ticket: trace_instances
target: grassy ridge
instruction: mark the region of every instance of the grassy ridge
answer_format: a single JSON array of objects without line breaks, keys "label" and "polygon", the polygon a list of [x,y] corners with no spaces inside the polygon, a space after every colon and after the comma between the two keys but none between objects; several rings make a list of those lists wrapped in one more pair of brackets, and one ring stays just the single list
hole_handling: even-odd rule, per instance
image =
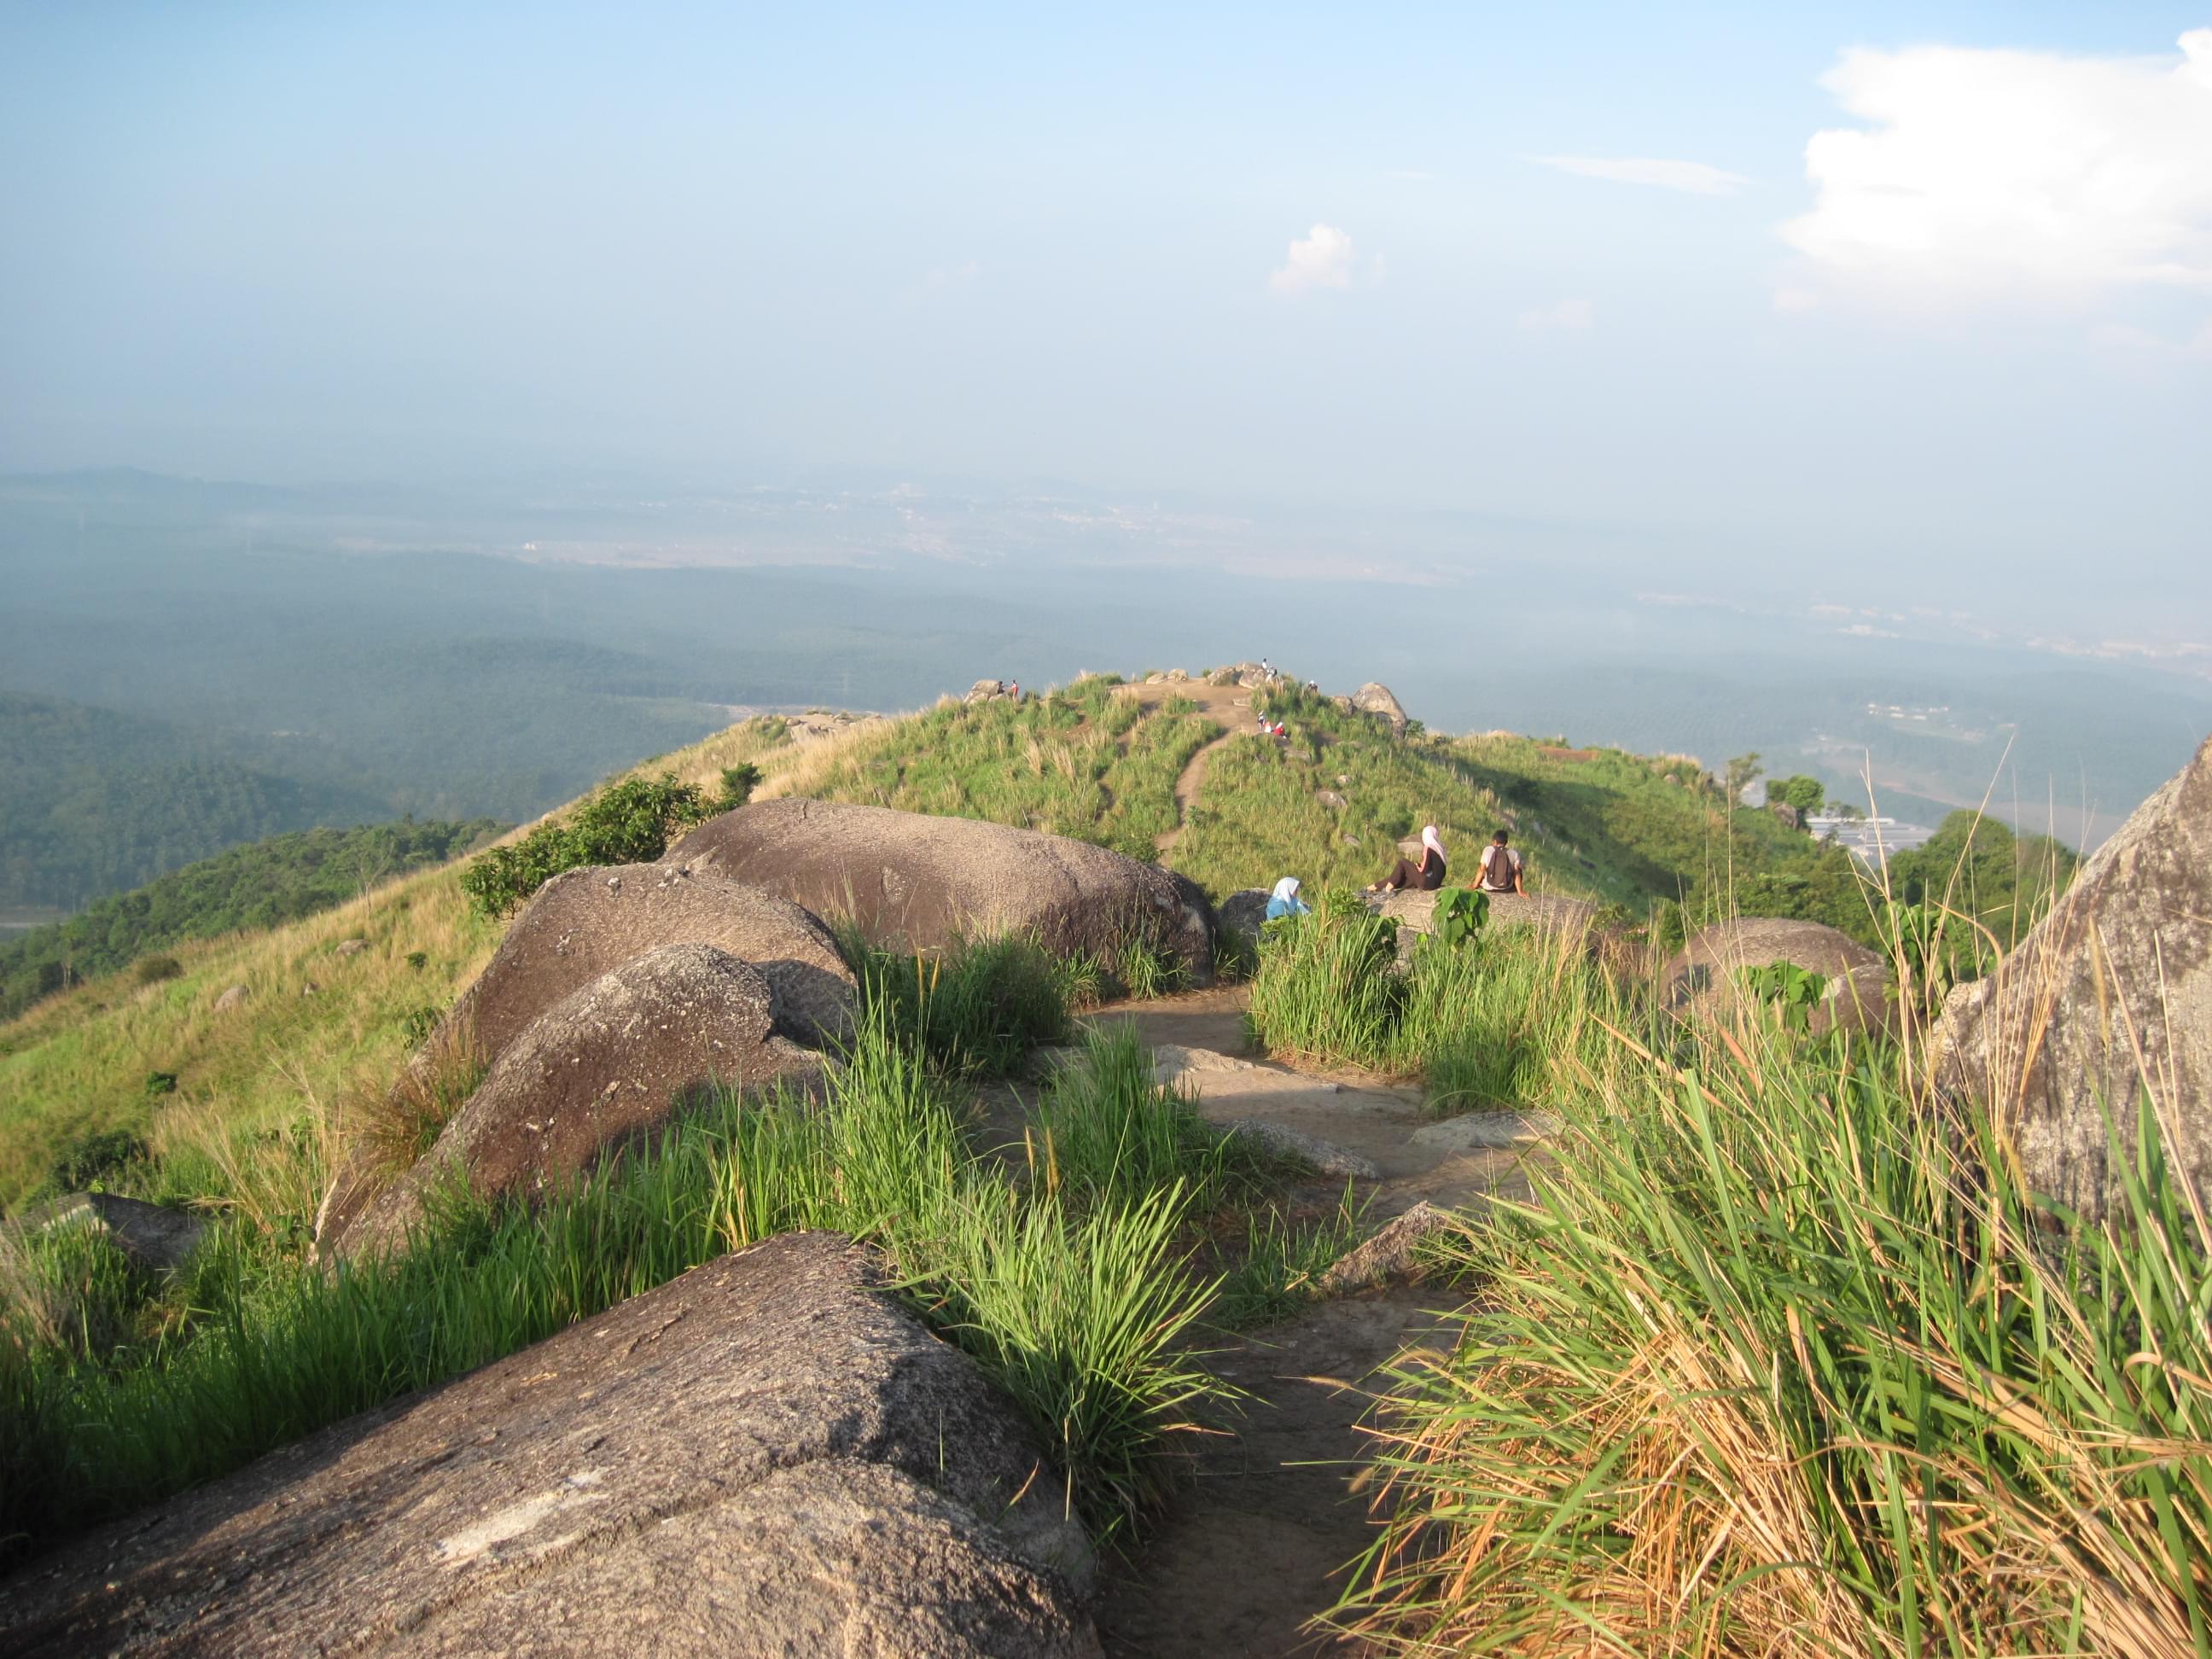
[{"label": "grassy ridge", "polygon": [[[301,1200],[256,1177],[267,1138],[313,1138],[331,1103],[350,1089],[380,1089],[418,1031],[422,1010],[445,1007],[496,944],[497,929],[469,918],[450,872],[403,878],[327,915],[272,931],[179,946],[181,978],[146,988],[109,979],[75,989],[0,1027],[0,1206],[20,1202],[83,1137],[116,1130],[143,1136],[173,1173],[198,1164],[149,1195],[246,1204],[276,1226],[298,1219]],[[1287,745],[1243,733],[1213,751],[1203,797],[1176,842],[1170,861],[1218,894],[1296,872],[1310,885],[1366,883],[1384,872],[1399,836],[1437,822],[1462,867],[1500,822],[1529,853],[1531,888],[1617,901],[1634,910],[1681,891],[1718,893],[1758,872],[1812,871],[1832,886],[1842,860],[1754,811],[1723,812],[1692,766],[1598,752],[1596,760],[1560,761],[1521,738],[1392,740],[1377,723],[1299,693],[1273,693],[1292,732]],[[799,794],[968,814],[1068,834],[1146,855],[1177,819],[1174,784],[1189,759],[1220,727],[1179,700],[1091,678],[1049,697],[940,707],[799,744],[781,719],[751,720],[627,775],[648,780],[666,772],[713,796],[729,766],[758,766],[757,799]],[[216,1018],[211,1003],[230,984],[249,987],[248,1004]],[[374,948],[348,963],[327,960],[331,945],[358,933]],[[146,1094],[154,1073],[176,1076],[174,1095]],[[1345,796],[1341,811],[1322,803],[1322,788]]]},{"label": "grassy ridge", "polygon": [[145,953],[181,942],[244,930],[271,928],[335,906],[400,875],[438,867],[506,829],[489,819],[466,823],[415,822],[297,831],[237,847],[159,878],[143,887],[98,900],[74,916],[0,943],[0,1021],[76,980],[95,978],[128,965]]},{"label": "grassy ridge", "polygon": [[[1203,1225],[1228,1194],[1261,1195],[1268,1170],[1202,1127],[1188,1102],[1153,1083],[1152,1056],[1129,1038],[1098,1039],[1036,1107],[1025,1139],[1035,1163],[984,1158],[969,1141],[962,1093],[878,1003],[830,1083],[823,1107],[798,1097],[717,1100],[688,1115],[653,1146],[612,1160],[535,1210],[448,1194],[401,1258],[322,1271],[252,1228],[232,1223],[196,1256],[185,1283],[161,1289],[133,1276],[105,1240],[65,1234],[22,1249],[0,1245],[0,1550],[34,1546],[219,1474],[345,1415],[493,1360],[726,1251],[793,1229],[833,1229],[878,1245],[916,1311],[973,1355],[1027,1414],[1067,1480],[1070,1499],[1104,1535],[1142,1519],[1176,1466],[1172,1441],[1195,1410],[1225,1394],[1188,1352],[1188,1334],[1221,1287],[1187,1266]],[[1243,1275],[1241,1305],[1279,1304],[1305,1256],[1291,1241]]]}]

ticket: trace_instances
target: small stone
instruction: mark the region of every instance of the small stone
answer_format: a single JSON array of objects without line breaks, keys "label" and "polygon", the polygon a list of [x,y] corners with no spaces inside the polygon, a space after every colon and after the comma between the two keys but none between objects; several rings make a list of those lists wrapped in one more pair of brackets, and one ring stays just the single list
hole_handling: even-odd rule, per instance
[{"label": "small stone", "polygon": [[1304,1164],[1322,1176],[1378,1181],[1381,1170],[1371,1160],[1321,1138],[1261,1119],[1244,1118],[1218,1126],[1224,1133],[1254,1143],[1278,1155]]}]

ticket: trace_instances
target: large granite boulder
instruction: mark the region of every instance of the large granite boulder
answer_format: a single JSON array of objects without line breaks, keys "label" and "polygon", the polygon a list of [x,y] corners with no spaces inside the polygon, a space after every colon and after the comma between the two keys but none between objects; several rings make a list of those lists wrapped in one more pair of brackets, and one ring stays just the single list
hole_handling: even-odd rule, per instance
[{"label": "large granite boulder", "polygon": [[822,1057],[784,1037],[775,1025],[773,992],[758,969],[709,945],[666,945],[635,957],[555,1003],[506,1046],[427,1154],[396,1183],[380,1192],[335,1187],[319,1222],[319,1243],[326,1255],[350,1256],[399,1244],[423,1216],[440,1187],[459,1177],[481,1196],[533,1196],[591,1168],[601,1157],[663,1127],[681,1107],[715,1087],[752,1090],[785,1081],[808,1088],[819,1084]]},{"label": "large granite boulder", "polygon": [[1024,1422],[969,1360],[880,1292],[874,1259],[835,1234],[794,1234],[724,1257],[482,1370],[355,1418],[47,1556],[0,1583],[0,1649],[15,1655],[607,1655],[612,1659],[835,1655],[873,1659],[1078,1659],[1100,1650],[1074,1593],[1091,1569],[1088,1547]]},{"label": "large granite boulder", "polygon": [[1890,966],[1881,955],[1826,925],[1800,920],[1742,916],[1702,928],[1669,963],[1663,975],[1668,1005],[1679,1012],[1717,1007],[1744,995],[1737,981],[1738,972],[1784,962],[1822,975],[1828,982],[1821,1002],[1812,1011],[1808,1029],[1815,1036],[1834,1030],[1862,1031],[1888,1028],[1896,1016]]},{"label": "large granite boulder", "polygon": [[1954,991],[1934,1033],[1938,1075],[1950,1089],[1984,1101],[2008,1130],[2031,1187],[2094,1219],[2112,1211],[2123,1192],[2110,1152],[2107,1112],[2128,1158],[2135,1157],[2139,1101],[2147,1087],[2156,1107],[2170,1168],[2212,1202],[2212,741],[2144,805],[2081,866],[2070,889],[1990,977]]},{"label": "large granite boulder", "polygon": [[514,921],[497,952],[447,1017],[480,1059],[490,1062],[547,1009],[597,978],[653,949],[682,943],[710,945],[752,965],[769,983],[775,1020],[785,1035],[811,1045],[847,1036],[853,1017],[854,981],[831,933],[818,918],[784,897],[718,876],[651,863],[574,869],[547,881]]},{"label": "large granite boulder", "polygon": [[1389,723],[1393,736],[1402,737],[1407,729],[1408,721],[1405,710],[1390,690],[1378,683],[1369,682],[1360,686],[1352,697],[1352,707],[1357,710],[1380,717]]},{"label": "large granite boulder", "polygon": [[922,951],[940,950],[958,939],[1024,933],[1056,952],[1089,951],[1111,963],[1131,944],[1142,941],[1180,961],[1192,985],[1212,982],[1214,918],[1202,892],[1186,878],[1087,843],[974,819],[917,814],[868,805],[784,799],[751,804],[713,818],[686,835],[664,854],[662,864],[697,875],[709,872],[779,894],[823,916],[848,918],[878,943]]}]

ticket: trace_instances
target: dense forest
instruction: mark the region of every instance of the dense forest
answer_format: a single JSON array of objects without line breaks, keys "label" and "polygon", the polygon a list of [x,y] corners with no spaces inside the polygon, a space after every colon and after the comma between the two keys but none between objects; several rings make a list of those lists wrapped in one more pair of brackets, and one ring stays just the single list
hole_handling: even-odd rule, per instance
[{"label": "dense forest", "polygon": [[0,909],[42,905],[72,910],[93,896],[130,888],[229,846],[317,824],[352,823],[390,814],[376,794],[338,782],[291,775],[253,765],[223,744],[153,719],[0,690]]},{"label": "dense forest", "polygon": [[325,828],[274,836],[187,866],[133,890],[103,898],[64,921],[33,929],[0,946],[0,1019],[8,1018],[73,981],[109,973],[136,960],[160,978],[160,963],[147,954],[174,944],[246,928],[267,928],[330,908],[387,880],[447,862],[501,832],[504,825],[482,819],[467,822],[401,822],[343,830]]}]

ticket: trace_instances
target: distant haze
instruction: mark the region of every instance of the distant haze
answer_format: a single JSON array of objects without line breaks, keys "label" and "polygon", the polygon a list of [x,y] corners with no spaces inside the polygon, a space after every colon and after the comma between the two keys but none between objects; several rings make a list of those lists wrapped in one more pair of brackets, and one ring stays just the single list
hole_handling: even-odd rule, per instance
[{"label": "distant haze", "polygon": [[[1620,593],[1782,592],[1892,613],[1928,602],[2013,629],[2172,649],[2209,639],[2203,478],[2212,373],[2212,14],[2165,5],[2002,7],[1939,5],[1144,10],[521,6],[10,8],[0,28],[0,471],[125,465],[224,479],[403,483],[608,468],[729,493],[854,469],[940,495],[948,477],[1011,498],[1055,480],[1112,505],[1252,517],[1291,569],[1431,575],[1510,566],[1538,587],[1558,559]],[[928,527],[957,559],[961,526],[938,514]]]}]

